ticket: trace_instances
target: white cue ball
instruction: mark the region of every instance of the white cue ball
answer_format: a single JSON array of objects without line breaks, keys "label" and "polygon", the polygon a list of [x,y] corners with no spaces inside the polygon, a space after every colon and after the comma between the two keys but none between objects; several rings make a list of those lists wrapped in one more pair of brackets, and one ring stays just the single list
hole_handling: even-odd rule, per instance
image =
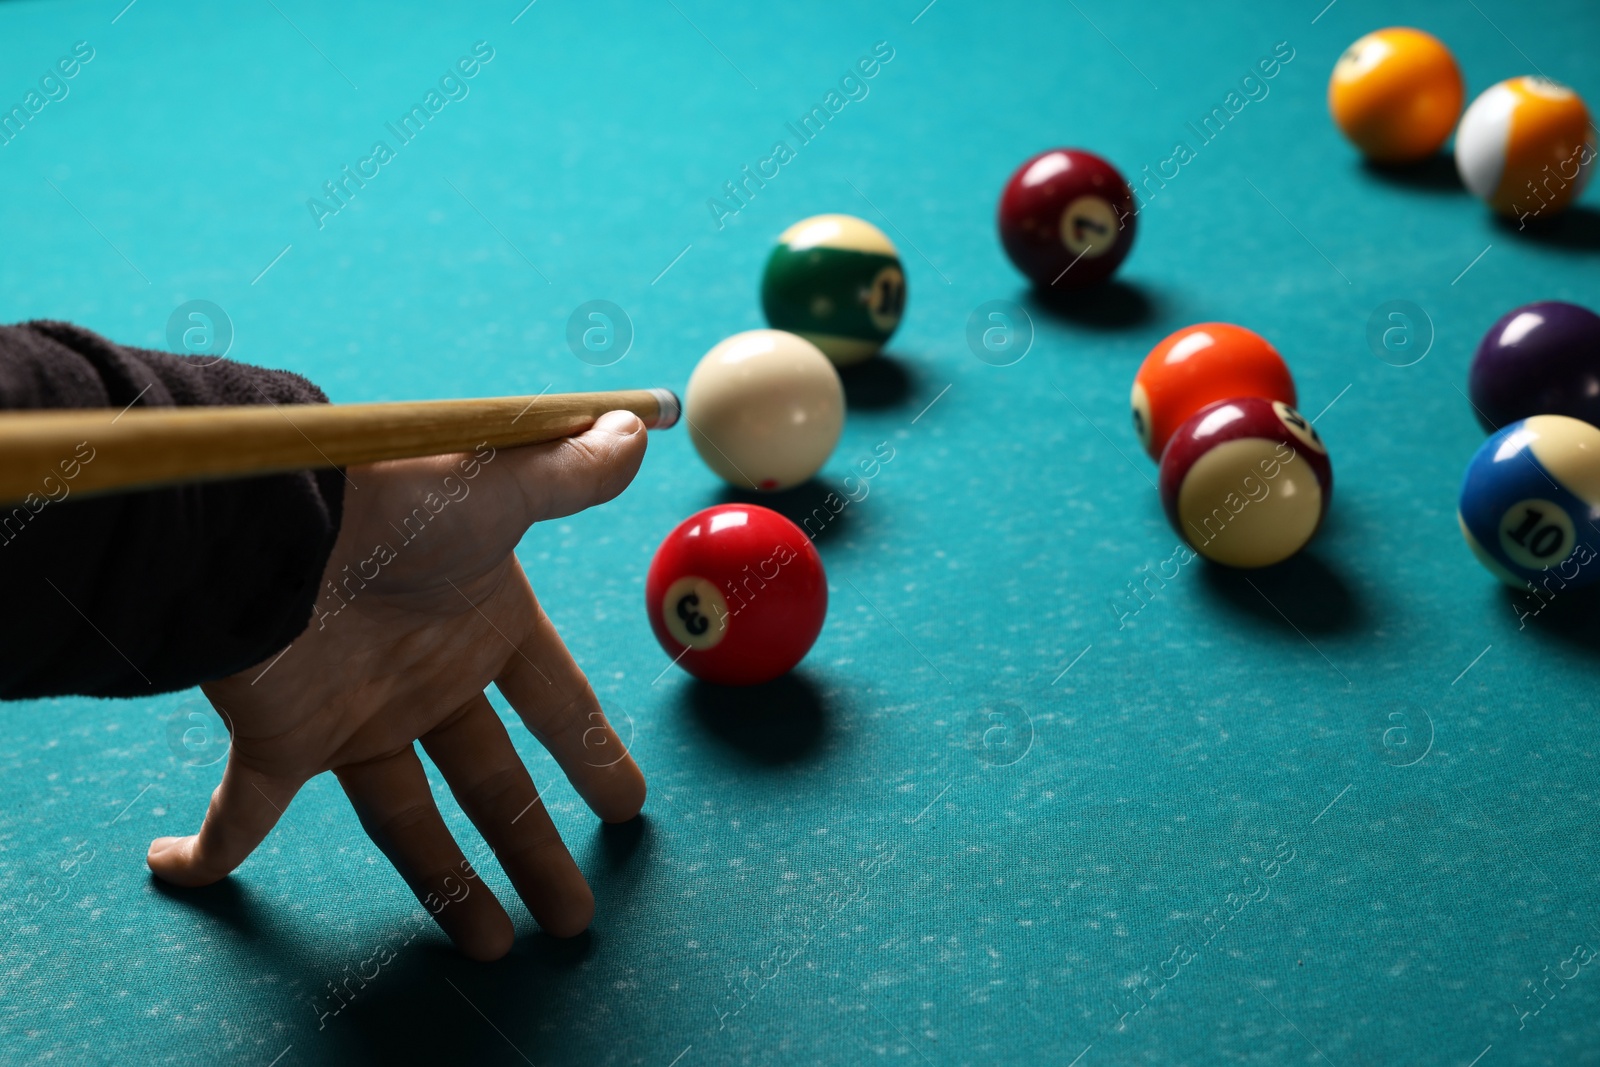
[{"label": "white cue ball", "polygon": [[732,485],[746,489],[777,490],[799,485],[814,476],[833,452],[842,431],[845,401],[841,379],[832,362],[815,345],[794,334],[769,328],[739,333],[720,342],[701,359],[690,378],[684,398],[684,416],[692,442],[707,466]]}]

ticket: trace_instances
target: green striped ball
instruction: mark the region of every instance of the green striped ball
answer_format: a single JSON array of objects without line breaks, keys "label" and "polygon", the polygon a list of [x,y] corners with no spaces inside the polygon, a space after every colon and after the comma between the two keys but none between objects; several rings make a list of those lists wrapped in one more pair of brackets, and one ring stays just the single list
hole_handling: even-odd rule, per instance
[{"label": "green striped ball", "polygon": [[762,280],[762,306],[770,326],[800,335],[817,346],[837,365],[844,366],[867,359],[885,344],[900,322],[906,298],[905,279],[898,252],[884,233],[868,222],[848,215],[832,214],[809,217],[783,232],[767,263]]}]

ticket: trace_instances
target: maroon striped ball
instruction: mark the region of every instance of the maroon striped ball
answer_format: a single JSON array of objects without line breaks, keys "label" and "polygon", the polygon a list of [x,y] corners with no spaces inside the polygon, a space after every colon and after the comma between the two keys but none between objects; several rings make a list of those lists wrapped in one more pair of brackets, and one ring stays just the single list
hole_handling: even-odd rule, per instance
[{"label": "maroon striped ball", "polygon": [[1265,567],[1291,557],[1313,538],[1326,513],[1332,490],[1332,471],[1325,446],[1311,423],[1286,403],[1249,396],[1216,402],[1200,409],[1174,433],[1163,452],[1160,469],[1160,495],[1170,523],[1195,551],[1218,563],[1241,568]]}]

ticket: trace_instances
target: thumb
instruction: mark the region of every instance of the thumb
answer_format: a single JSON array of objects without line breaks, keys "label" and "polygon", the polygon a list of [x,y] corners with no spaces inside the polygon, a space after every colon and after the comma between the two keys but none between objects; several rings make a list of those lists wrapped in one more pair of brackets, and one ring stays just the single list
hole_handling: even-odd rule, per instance
[{"label": "thumb", "polygon": [[207,885],[222,879],[239,866],[271,831],[301,784],[269,777],[247,768],[230,756],[221,784],[214,791],[199,834],[187,837],[162,837],[151,842],[146,861],[154,874],[165,882],[190,887]]},{"label": "thumb", "polygon": [[577,436],[553,442],[508,450],[500,457],[506,462],[500,473],[515,480],[525,503],[525,521],[529,524],[542,520],[570,515],[614,498],[631,483],[638,471],[646,449],[648,435],[640,418],[626,411],[612,411],[602,416],[590,429]]}]

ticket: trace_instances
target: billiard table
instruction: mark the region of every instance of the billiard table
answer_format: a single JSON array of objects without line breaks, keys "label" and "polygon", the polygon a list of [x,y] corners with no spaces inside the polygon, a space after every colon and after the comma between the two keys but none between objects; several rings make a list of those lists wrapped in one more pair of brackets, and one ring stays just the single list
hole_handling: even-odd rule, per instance
[{"label": "billiard table", "polygon": [[[745,5],[696,0],[412,6],[69,2],[0,5],[1,306],[5,321],[64,318],[129,343],[238,358],[307,374],[338,403],[683,385],[699,356],[727,334],[762,326],[758,283],[774,237],[800,217],[844,211],[879,225],[899,247],[910,287],[904,320],[885,353],[844,373],[849,411],[839,448],[813,484],[762,500],[808,526],[827,568],[831,605],[819,642],[794,673],[755,690],[711,688],[674,669],[652,636],[642,597],[652,551],[679,520],[736,494],[701,464],[682,429],[655,434],[638,481],[613,504],[531,530],[517,554],[650,782],[642,818],[602,827],[495,696],[598,900],[588,934],[556,941],[521,913],[513,953],[488,966],[458,957],[369,840],[330,776],[311,781],[258,852],[220,885],[181,891],[151,879],[143,855],[152,837],[194,832],[224,768],[228,738],[198,690],[129,700],[47,699],[0,707],[0,1063],[83,1063],[930,1064],[1600,1064],[1600,785],[1600,612],[1577,591],[1539,600],[1505,590],[1473,560],[1456,526],[1456,490],[1482,433],[1464,396],[1472,347],[1504,310],[1538,299],[1600,302],[1600,193],[1535,228],[1499,222],[1464,190],[1447,155],[1405,170],[1366,166],[1328,120],[1325,82],[1343,47],[1384,24],[1427,28],[1455,50],[1472,96],[1507,76],[1544,72],[1600,103],[1600,9],[1581,0],[1308,0],[1287,5],[927,2]],[[1127,409],[1134,370],[1160,337],[1205,319],[1240,323],[1268,336],[1288,361],[1336,470],[1330,515],[1308,550],[1276,568],[1233,572],[1191,557],[1168,525]],[[995,202],[1017,163],[1052,145],[1084,146],[1117,164],[1141,196],[1137,244],[1110,284],[1061,298],[1034,294],[999,248]],[[515,896],[437,777],[442,810],[502,900]]]}]

